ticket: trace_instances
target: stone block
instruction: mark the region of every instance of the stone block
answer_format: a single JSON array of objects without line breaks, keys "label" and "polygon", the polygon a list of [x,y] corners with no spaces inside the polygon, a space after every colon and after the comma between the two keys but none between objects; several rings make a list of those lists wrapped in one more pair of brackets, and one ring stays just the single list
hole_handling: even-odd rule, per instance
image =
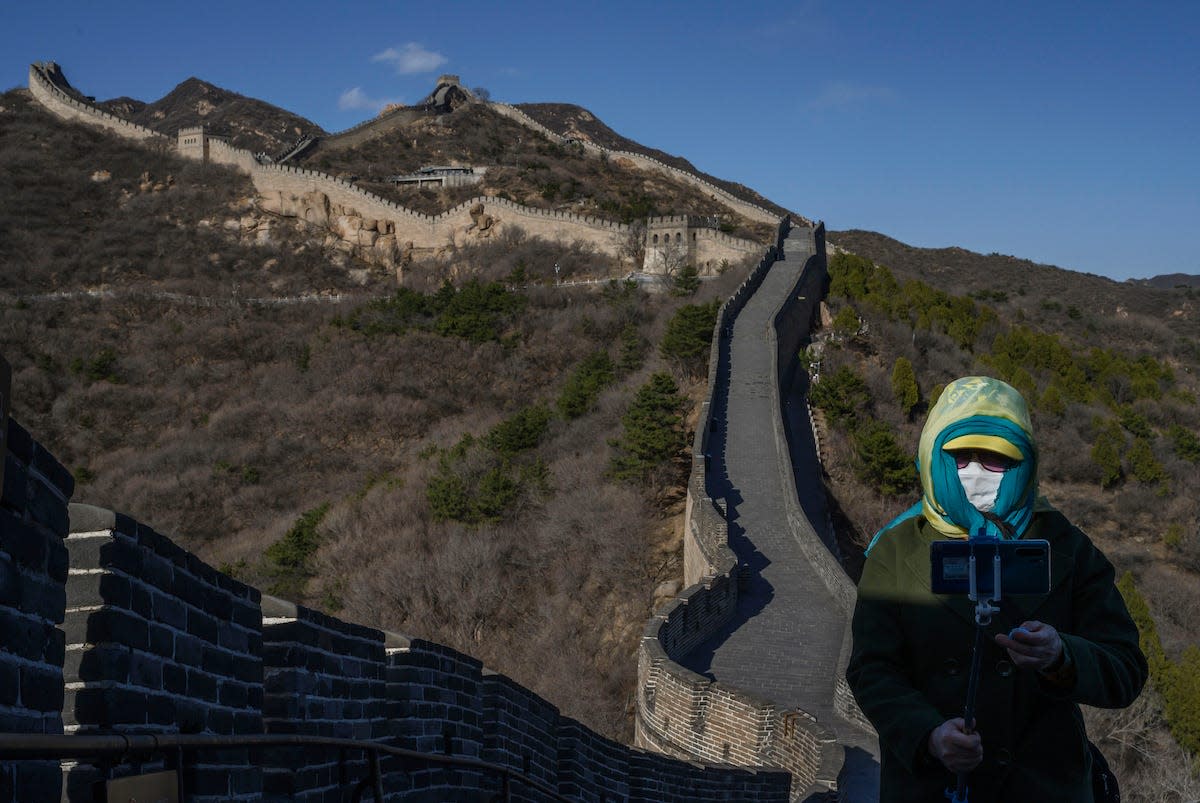
[{"label": "stone block", "polygon": [[5,467],[2,496],[0,500],[5,506],[18,511],[25,511],[28,505],[29,491],[28,473],[26,469],[11,453],[5,456]]},{"label": "stone block", "polygon": [[44,572],[47,566],[50,540],[44,532],[33,526],[22,521],[20,517],[8,511],[0,511],[0,551],[9,555],[15,565],[33,572]]}]

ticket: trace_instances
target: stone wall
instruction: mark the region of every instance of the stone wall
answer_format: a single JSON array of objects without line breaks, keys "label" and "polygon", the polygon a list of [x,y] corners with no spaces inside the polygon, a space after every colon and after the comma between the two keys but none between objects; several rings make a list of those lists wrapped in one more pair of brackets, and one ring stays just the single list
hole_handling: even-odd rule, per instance
[{"label": "stone wall", "polygon": [[672,273],[685,264],[695,265],[701,275],[717,275],[724,264],[732,263],[761,252],[761,245],[756,242],[731,236],[711,227],[709,218],[682,216],[654,216],[647,220],[643,272],[655,274]]},{"label": "stone wall", "polygon": [[160,139],[165,142],[166,138],[150,129],[130,122],[76,99],[54,84],[48,76],[49,65],[36,63],[29,66],[29,89],[34,98],[53,113],[64,119],[80,121],[87,124],[104,128],[122,137],[139,141]]},{"label": "stone wall", "polygon": [[[840,755],[833,734],[804,712],[780,709],[773,703],[689,671],[676,662],[727,622],[736,611],[738,574],[736,559],[727,544],[728,532],[723,510],[705,493],[709,434],[716,428],[711,413],[716,377],[724,376],[734,320],[778,256],[789,227],[787,220],[780,226],[777,243],[720,310],[714,330],[709,363],[710,388],[697,425],[685,511],[684,554],[686,590],[659,610],[647,625],[639,650],[636,743],[677,757],[750,766],[779,766],[793,773],[792,800],[832,788],[840,768]],[[825,282],[823,225],[810,229],[816,257],[809,260],[795,288],[783,299],[770,335],[776,364],[774,388],[779,399],[791,378],[792,364],[778,358],[787,349],[793,349],[808,332],[812,306],[819,302]],[[791,490],[788,519],[799,539],[803,532],[812,543],[812,529],[800,511],[791,477],[790,455],[785,438],[776,450],[781,469],[789,472],[784,485]],[[817,542],[809,557],[820,567],[832,566],[827,582],[837,584],[833,569],[844,579],[837,561]],[[782,432],[782,407],[776,406],[777,435]]]},{"label": "stone wall", "polygon": [[[146,525],[112,511],[88,505],[70,505],[70,575],[67,587],[65,697],[62,712],[66,732],[93,734],[202,733],[220,736],[263,733],[262,617],[258,591],[221,574]],[[183,774],[189,801],[256,800],[263,781],[259,770],[248,766],[249,753],[242,749],[202,756]],[[165,769],[162,755],[124,762],[107,775],[90,762],[65,765],[67,796],[70,800],[93,800],[109,778]]]},{"label": "stone wall", "polygon": [[[776,225],[780,217],[766,209],[738,198],[722,188],[689,172],[666,164],[654,158],[636,152],[611,150],[587,141],[570,140],[571,143],[581,145],[587,152],[613,159],[626,160],[641,169],[665,174],[696,187],[751,220]],[[568,139],[553,132],[517,108],[508,104],[489,102],[491,109],[536,131],[556,143],[566,144]]]},{"label": "stone wall", "polygon": [[[71,475],[16,422],[0,417],[0,426],[6,427],[2,500],[0,504],[0,732],[19,734],[62,734],[64,631],[58,626],[64,619],[68,556],[63,540],[68,530],[67,502],[74,487]],[[0,801],[58,800],[61,788],[61,771],[58,761],[5,762],[0,758]]]},{"label": "stone wall", "polygon": [[[436,216],[424,215],[355,186],[352,182],[311,170],[276,164],[260,164],[251,152],[233,147],[223,139],[193,128],[177,136],[176,147],[181,155],[233,166],[249,174],[265,211],[332,228],[366,260],[394,268],[413,249],[436,249],[451,243],[461,245],[473,238],[492,236],[508,226],[518,226],[530,235],[553,241],[579,242],[615,257],[620,253],[630,227],[613,221],[550,210],[536,209],[498,198],[478,196]],[[33,64],[29,71],[30,92],[42,105],[60,117],[102,127],[121,136],[140,141],[156,138],[166,143],[167,138],[75,99],[53,83],[43,65]],[[687,249],[691,261],[710,275],[725,261],[734,262],[760,249],[759,244],[700,227]],[[632,159],[640,168],[665,170],[674,177],[696,184],[752,219],[778,223],[778,218],[765,210],[746,203],[695,176],[640,155],[620,152],[620,157]],[[344,132],[351,140],[364,135],[383,118]],[[404,117],[395,112],[384,119],[392,125]],[[514,109],[520,120],[532,122],[526,115]],[[505,113],[503,104],[491,104],[497,110]],[[654,270],[657,264],[652,258],[648,269]],[[547,132],[552,139],[563,139]]]},{"label": "stone wall", "polygon": [[[302,735],[373,741],[386,737],[387,720],[385,678],[384,634],[380,631],[347,622],[270,596],[262,598],[262,731],[268,734]],[[368,769],[364,755],[351,756],[344,768],[339,766],[336,752],[313,747],[273,747],[262,752],[262,799],[305,803],[329,800],[342,787],[338,774],[345,770],[350,778],[362,778]]]},{"label": "stone wall", "polygon": [[[449,755],[489,762],[532,777],[534,786],[510,779],[513,800],[543,801],[555,793],[585,802],[742,801],[784,803],[791,778],[785,773],[699,765],[655,755],[602,738],[507,677],[486,671],[478,660],[441,645],[357,625],[268,596],[217,571],[144,524],[100,507],[67,504],[74,485],[68,472],[14,423],[9,424],[0,522],[0,733],[53,733],[104,735],[189,734],[201,736],[307,735],[368,740],[435,755]],[[182,764],[183,800],[333,800],[367,776],[364,753],[350,750],[340,765],[337,751],[313,747],[228,747],[187,749]],[[103,799],[105,781],[178,767],[175,756],[149,752],[82,761],[0,760],[0,801]],[[382,758],[386,800],[478,801],[503,791],[501,775],[478,768],[447,768],[422,760]]]}]

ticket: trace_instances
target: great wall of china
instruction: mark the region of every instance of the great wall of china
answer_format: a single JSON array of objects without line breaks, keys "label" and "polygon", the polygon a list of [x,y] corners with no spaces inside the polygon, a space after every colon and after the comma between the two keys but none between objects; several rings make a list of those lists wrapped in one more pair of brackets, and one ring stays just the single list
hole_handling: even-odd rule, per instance
[{"label": "great wall of china", "polygon": [[[341,238],[369,258],[389,268],[400,264],[413,253],[431,252],[450,243],[461,244],[472,238],[500,232],[507,225],[518,226],[529,235],[555,241],[582,243],[617,258],[630,234],[630,227],[621,223],[558,211],[537,209],[499,198],[480,195],[435,216],[424,215],[355,186],[353,182],[295,166],[260,163],[250,151],[236,148],[198,128],[180,130],[175,147],[182,156],[233,166],[251,177],[264,211],[336,230]],[[117,135],[138,141],[169,140],[149,129],[130,123],[69,95],[55,81],[63,80],[56,64],[31,64],[29,71],[29,90],[37,101],[59,117],[102,127]],[[763,245],[707,228],[688,228],[686,216],[654,219],[660,232],[668,219],[677,239],[685,245],[688,259],[704,274],[712,275],[722,266],[759,253]],[[778,218],[686,172],[636,154],[603,151],[649,169],[660,170],[700,187],[750,219],[775,224]],[[646,231],[647,269],[661,272],[668,261],[663,258],[667,244]],[[561,142],[518,110],[491,103],[493,108]],[[373,129],[368,124],[354,130],[366,135]]]},{"label": "great wall of china", "polygon": [[[482,789],[524,800],[570,799],[593,801],[745,800],[750,801],[868,800],[855,794],[862,777],[842,785],[853,750],[871,752],[871,739],[841,678],[846,656],[846,617],[854,592],[791,478],[797,474],[786,407],[791,397],[796,350],[809,334],[826,280],[824,226],[791,226],[783,220],[775,244],[719,313],[710,356],[710,389],[697,429],[687,496],[684,591],[653,615],[638,649],[637,747],[618,746],[559,714],[553,705],[447,647],[348,623],[274,599],[221,574],[142,524],[110,511],[69,504],[73,480],[16,422],[9,422],[2,505],[0,621],[6,633],[0,660],[0,730],[13,734],[207,734],[215,736],[307,735],[375,740],[426,753],[466,757],[488,764],[468,771],[385,756],[378,770],[385,799],[477,800]],[[805,707],[754,688],[754,677],[697,667],[695,654],[745,618],[745,603],[755,595],[753,569],[735,547],[732,528],[739,520],[711,467],[725,458],[730,419],[731,358],[748,347],[769,356],[762,383],[775,413],[768,424],[775,459],[762,461],[781,484],[785,538],[819,581],[829,639],[796,647],[827,657],[810,663],[798,656],[788,681],[828,697],[828,704]],[[370,770],[362,752],[338,762],[325,749],[270,746],[123,754],[101,766],[52,760],[0,762],[0,800],[83,799],[104,779],[177,767],[186,800],[317,800]],[[62,94],[34,65],[29,88],[52,112],[124,134],[120,121]],[[751,300],[768,311],[766,332],[738,317]],[[430,218],[375,199],[424,226],[452,213]],[[287,176],[309,171],[254,165],[262,175]],[[0,734],[0,756],[20,742]],[[341,181],[339,189],[361,205],[357,189]],[[226,159],[254,158],[230,147]],[[523,778],[496,777],[497,765]]]}]

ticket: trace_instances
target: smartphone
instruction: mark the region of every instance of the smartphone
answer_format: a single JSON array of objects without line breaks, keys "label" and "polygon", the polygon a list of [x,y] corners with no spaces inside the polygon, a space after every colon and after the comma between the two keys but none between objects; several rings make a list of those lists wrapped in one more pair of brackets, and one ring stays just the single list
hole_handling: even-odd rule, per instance
[{"label": "smartphone", "polygon": [[930,544],[931,574],[931,591],[936,594],[968,594],[970,589],[970,556],[975,555],[977,588],[979,594],[990,594],[993,589],[993,558],[999,550],[1001,570],[1001,596],[1014,595],[1041,595],[1050,592],[1050,551],[1048,541],[1039,539],[1004,541],[940,540]]}]

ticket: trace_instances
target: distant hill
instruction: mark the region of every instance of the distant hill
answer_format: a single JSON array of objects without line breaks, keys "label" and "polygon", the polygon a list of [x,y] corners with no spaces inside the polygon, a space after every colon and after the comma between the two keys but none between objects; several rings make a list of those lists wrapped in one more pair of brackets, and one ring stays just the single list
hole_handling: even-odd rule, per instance
[{"label": "distant hill", "polygon": [[1002,254],[982,254],[958,247],[922,248],[909,245],[882,234],[861,230],[829,231],[828,240],[840,247],[866,257],[899,273],[918,278],[948,293],[974,296],[993,304],[999,303],[1000,294],[1006,295],[1013,310],[1023,308],[1029,317],[1044,317],[1056,303],[1063,311],[1073,306],[1081,312],[1081,318],[1067,318],[1064,324],[1069,330],[1074,323],[1082,325],[1083,313],[1092,318],[1103,318],[1107,316],[1147,315],[1180,326],[1180,334],[1188,334],[1187,326],[1195,327],[1200,311],[1198,300],[1186,293],[1165,293],[1161,290],[1173,288],[1182,282],[1165,283],[1159,279],[1134,282],[1119,282],[1100,276],[1068,270]]},{"label": "distant hill", "polygon": [[1200,287],[1200,274],[1171,273],[1156,276],[1146,279],[1135,279],[1130,281],[1136,284],[1142,284],[1165,289],[1172,289],[1182,287]]},{"label": "distant hill", "polygon": [[561,103],[517,103],[517,107],[536,121],[562,136],[585,140],[612,150],[624,150],[649,156],[671,166],[684,170],[702,178],[722,188],[741,199],[765,208],[783,217],[789,211],[742,184],[721,179],[700,171],[687,159],[642,145],[617,133],[585,108],[573,104]]},{"label": "distant hill", "polygon": [[98,107],[174,138],[180,128],[203,125],[216,133],[228,136],[232,145],[256,152],[263,151],[274,154],[294,142],[303,134],[322,136],[327,133],[316,123],[271,104],[230,91],[191,76],[182,82],[160,100],[149,103],[123,97],[97,103]]}]

